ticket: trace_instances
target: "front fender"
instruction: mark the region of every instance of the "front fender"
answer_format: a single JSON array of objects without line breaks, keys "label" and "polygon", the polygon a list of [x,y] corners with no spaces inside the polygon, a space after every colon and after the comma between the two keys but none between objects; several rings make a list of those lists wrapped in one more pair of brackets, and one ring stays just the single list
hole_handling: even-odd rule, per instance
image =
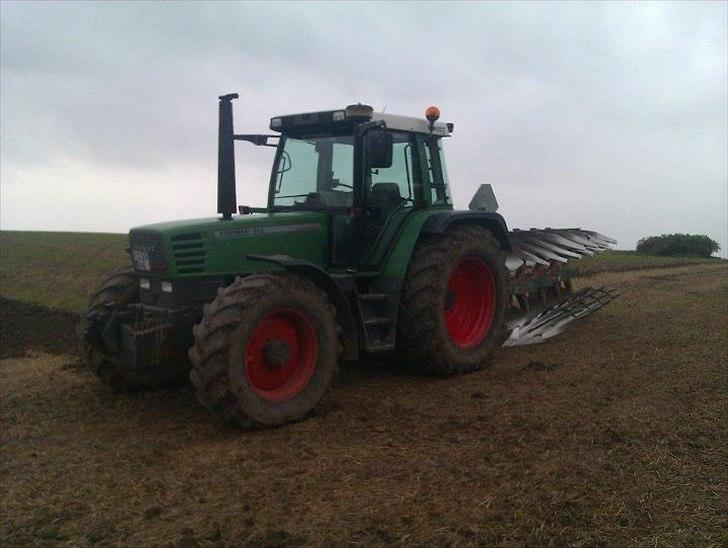
[{"label": "front fender", "polygon": [[336,318],[342,330],[341,335],[341,340],[343,347],[343,358],[348,359],[357,359],[359,350],[358,346],[357,327],[348,295],[354,292],[354,279],[350,276],[341,276],[334,278],[324,269],[312,262],[301,259],[297,259],[287,255],[246,255],[247,260],[271,263],[280,267],[290,273],[308,279],[326,292],[327,296],[336,309]]}]

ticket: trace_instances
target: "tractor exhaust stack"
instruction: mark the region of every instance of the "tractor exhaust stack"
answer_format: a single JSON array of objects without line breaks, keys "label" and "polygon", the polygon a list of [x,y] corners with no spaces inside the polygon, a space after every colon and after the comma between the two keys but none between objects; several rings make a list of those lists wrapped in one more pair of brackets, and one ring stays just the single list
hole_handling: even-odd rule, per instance
[{"label": "tractor exhaust stack", "polygon": [[222,220],[230,220],[237,209],[236,186],[233,125],[232,100],[238,98],[238,93],[219,96],[219,120],[218,155],[218,185],[217,212],[222,214]]}]

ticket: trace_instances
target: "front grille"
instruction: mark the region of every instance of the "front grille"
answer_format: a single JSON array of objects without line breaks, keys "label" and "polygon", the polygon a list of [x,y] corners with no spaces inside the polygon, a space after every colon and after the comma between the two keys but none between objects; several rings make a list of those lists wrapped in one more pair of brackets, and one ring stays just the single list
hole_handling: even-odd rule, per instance
[{"label": "front grille", "polygon": [[199,233],[190,233],[177,235],[172,237],[172,247],[175,264],[177,268],[177,272],[181,274],[205,272],[206,252],[204,246],[204,241]]},{"label": "front grille", "polygon": [[130,248],[135,270],[139,271],[160,272],[166,271],[167,265],[164,249],[164,244],[161,236],[153,233],[132,230],[129,235],[130,241]]}]

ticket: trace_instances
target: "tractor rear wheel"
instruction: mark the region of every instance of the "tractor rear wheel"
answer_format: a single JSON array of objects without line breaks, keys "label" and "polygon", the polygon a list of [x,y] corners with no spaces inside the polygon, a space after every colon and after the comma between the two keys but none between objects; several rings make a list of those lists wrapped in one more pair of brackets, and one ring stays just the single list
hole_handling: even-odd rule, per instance
[{"label": "tractor rear wheel", "polygon": [[413,254],[403,286],[398,322],[397,351],[413,364],[436,373],[451,374],[476,370],[483,366],[490,351],[502,342],[508,298],[507,275],[504,258],[498,242],[488,231],[477,225],[460,225],[442,235],[425,236],[418,244]]},{"label": "tractor rear wheel", "polygon": [[338,325],[335,319],[335,310],[322,290],[307,280],[284,274],[262,274],[237,279],[229,286],[220,290],[214,301],[205,307],[203,318],[193,329],[194,344],[189,353],[192,366],[190,377],[202,405],[230,421],[247,428],[259,425],[275,425],[299,419],[309,412],[321,398],[329,386],[336,367],[338,351]]}]

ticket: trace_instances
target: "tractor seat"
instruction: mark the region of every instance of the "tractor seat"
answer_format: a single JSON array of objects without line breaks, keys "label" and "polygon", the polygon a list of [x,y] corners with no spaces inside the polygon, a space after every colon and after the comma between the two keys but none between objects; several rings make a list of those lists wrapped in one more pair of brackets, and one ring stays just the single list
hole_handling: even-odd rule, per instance
[{"label": "tractor seat", "polygon": [[393,182],[381,182],[373,185],[370,192],[367,202],[369,207],[382,211],[383,215],[405,202],[405,199],[401,197],[399,186]]}]

